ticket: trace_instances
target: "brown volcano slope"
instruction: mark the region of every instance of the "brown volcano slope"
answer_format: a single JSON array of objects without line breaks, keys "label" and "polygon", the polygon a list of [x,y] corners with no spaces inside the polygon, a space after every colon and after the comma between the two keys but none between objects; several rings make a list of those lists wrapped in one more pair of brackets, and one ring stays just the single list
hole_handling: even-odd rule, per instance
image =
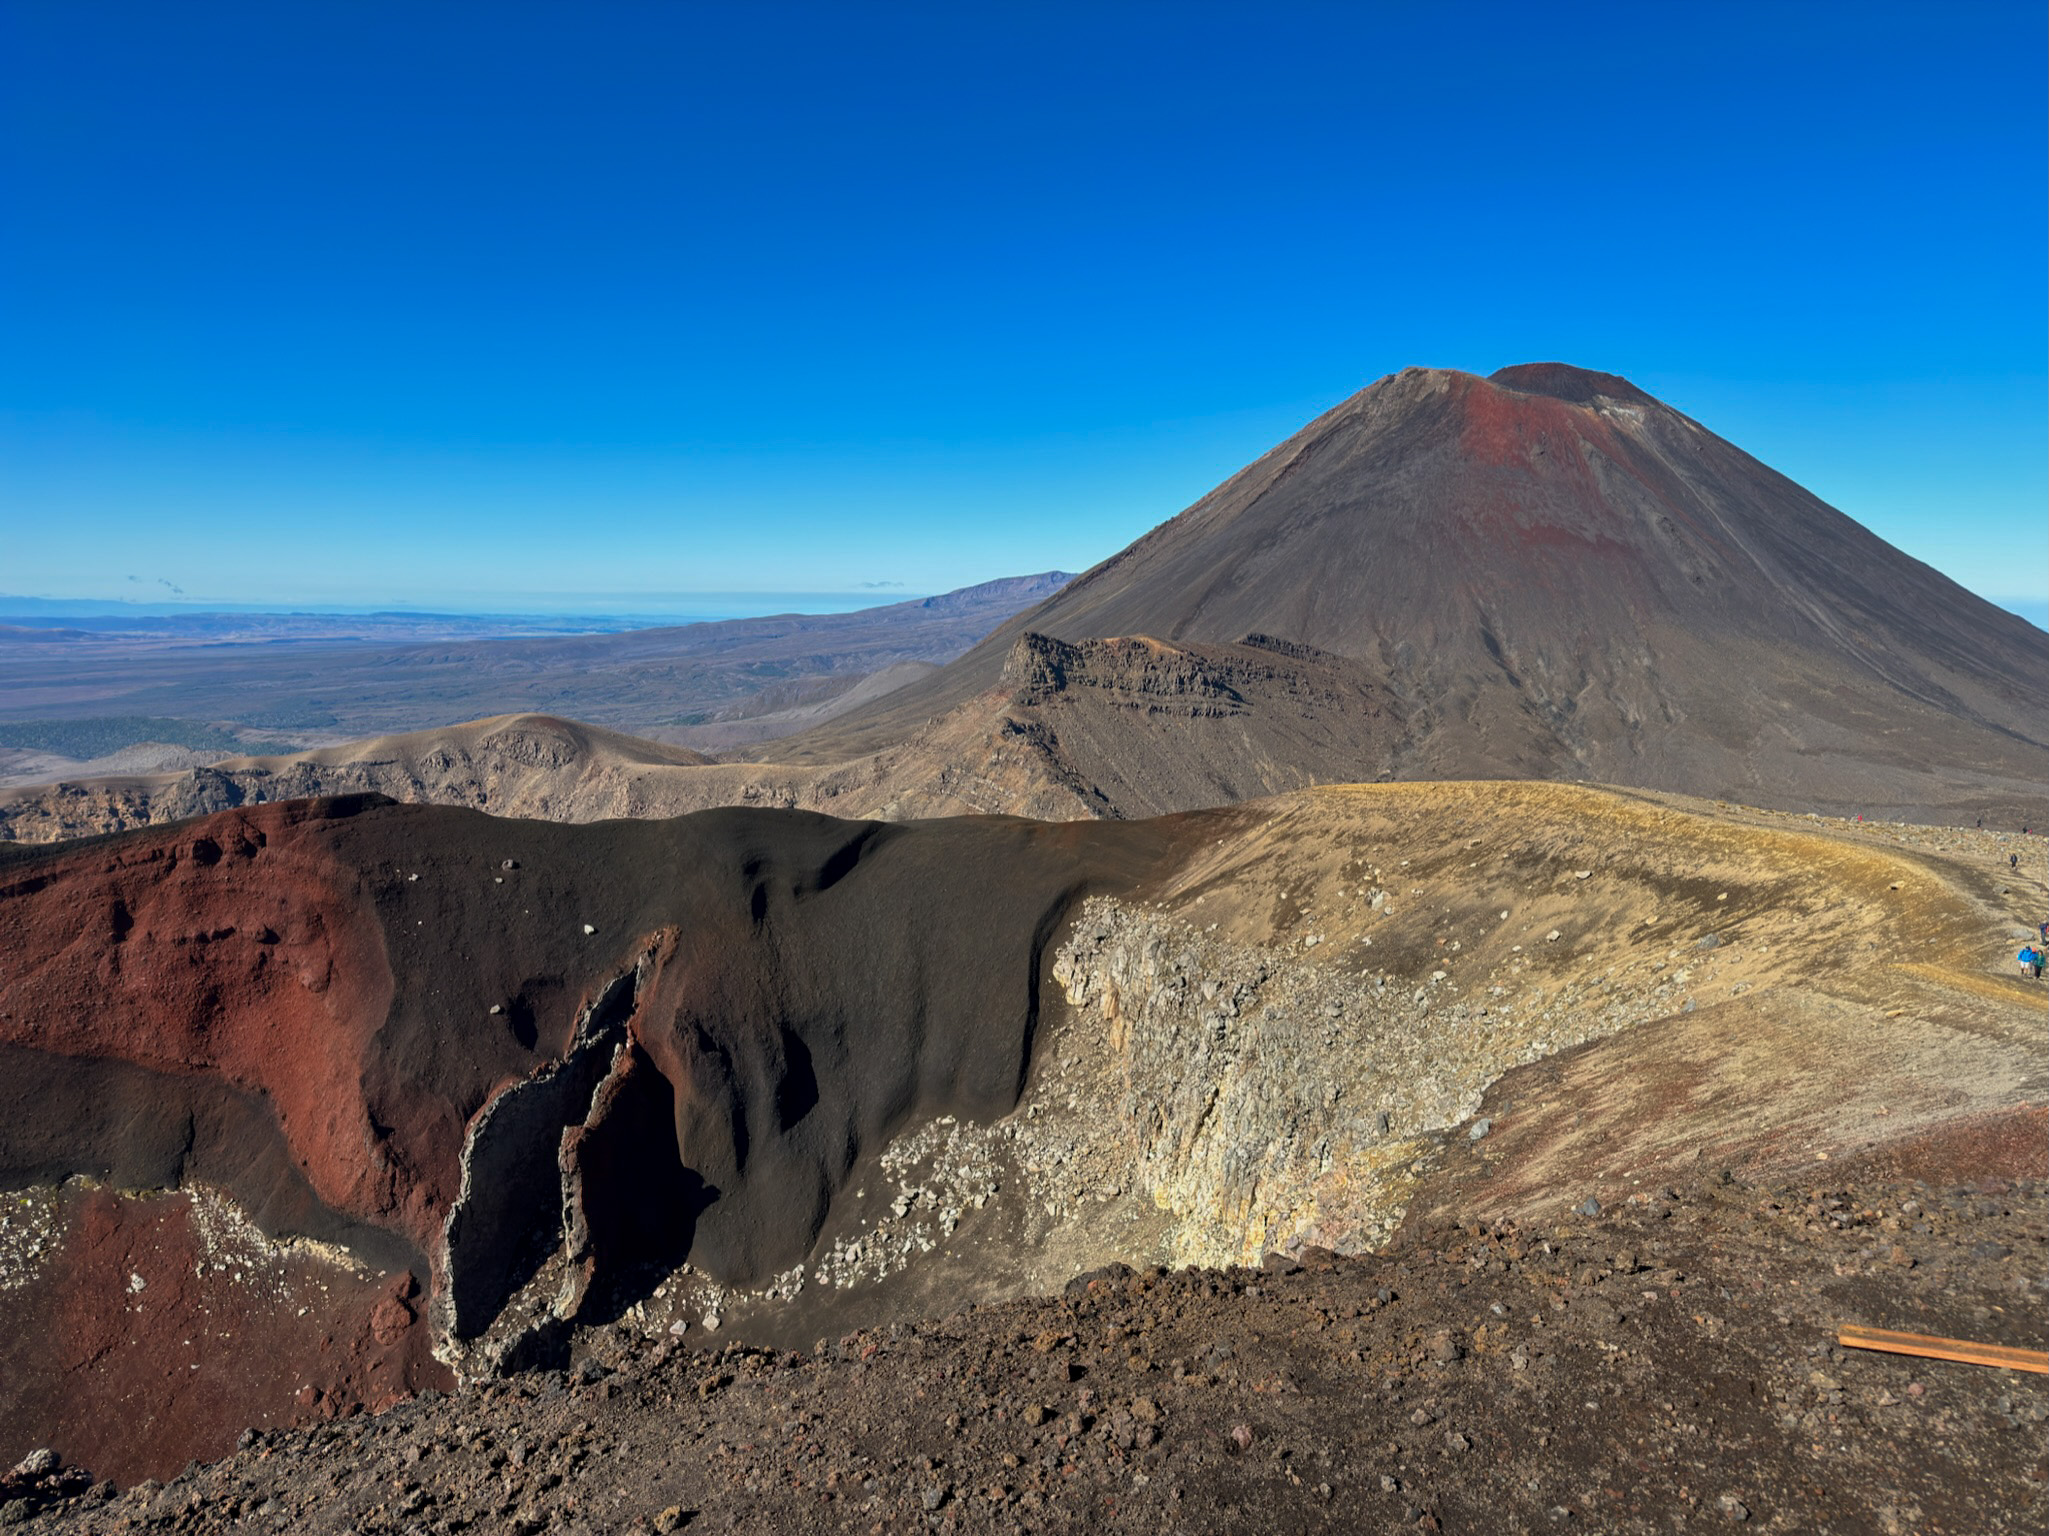
[{"label": "brown volcano slope", "polygon": [[1014,644],[997,687],[950,712],[899,745],[838,769],[761,768],[761,785],[781,789],[797,804],[880,817],[1006,812],[1048,818],[1132,818],[1245,801],[1317,784],[1389,778],[1403,728],[1399,706],[1361,664],[1261,635],[1239,645],[1171,645],[1145,638],[1066,643],[1029,633]]},{"label": "brown volcano slope", "polygon": [[652,1339],[705,1330],[775,1344],[1043,1288],[1102,1260],[1212,1264],[1312,1242],[1352,1252],[1385,1242],[1411,1198],[1456,1199],[1448,1156],[1481,1110],[1504,1157],[1473,1198],[1514,1215],[1714,1159],[1767,1170],[1994,1117],[2045,1095],[2038,992],[2010,973],[2012,949],[2046,893],[2014,875],[1997,834],[1846,827],[1562,785],[1359,786],[1129,825],[980,819],[892,825],[753,811],[577,827],[367,800],[264,806],[77,845],[0,851],[0,1186],[15,1190],[0,1222],[0,1461],[45,1441],[124,1478],[221,1451],[234,1425],[320,1416],[442,1380],[560,1358],[598,1327]]},{"label": "brown volcano slope", "polygon": [[[1028,633],[1070,642],[1144,634],[1176,645],[1232,644],[1260,632],[1360,662],[1405,721],[1389,765],[1394,778],[1549,777],[1637,785],[1779,806],[1962,819],[2035,802],[2049,767],[2039,696],[2049,638],[1906,555],[1687,417],[1612,376],[1550,364],[1505,369],[1490,377],[1414,368],[1378,381],[928,679],[765,753],[785,762],[834,761],[885,748],[997,684],[1012,647]],[[1377,761],[1389,744],[1369,730],[1354,743],[1362,762]]]}]

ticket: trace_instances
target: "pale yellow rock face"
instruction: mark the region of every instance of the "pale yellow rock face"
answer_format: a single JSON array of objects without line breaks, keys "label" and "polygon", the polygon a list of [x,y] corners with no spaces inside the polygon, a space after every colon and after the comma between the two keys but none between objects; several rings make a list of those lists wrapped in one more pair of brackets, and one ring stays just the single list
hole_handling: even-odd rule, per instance
[{"label": "pale yellow rock face", "polygon": [[[2028,1057],[2029,1000],[2000,975],[2001,941],[1973,869],[1997,851],[1950,830],[1855,827],[1570,786],[1412,785],[1327,789],[1263,804],[1145,900],[1087,902],[1052,969],[1074,1014],[1061,1047],[1071,1059],[1046,1131],[1072,1124],[1077,1158],[1167,1215],[1161,1258],[1184,1264],[1244,1263],[1304,1244],[1356,1251],[1384,1240],[1447,1138],[1461,1143],[1488,1090],[1521,1067],[1600,1047],[1639,1086],[1658,1083],[1664,1042],[1724,1039],[1711,1082],[1665,1093],[1670,1107],[1620,1137],[1647,1166],[1779,1127],[1825,1144],[1851,1130],[1855,1103],[1876,1093],[1875,1123],[1890,1133],[1943,1116],[1945,1103],[1991,1109],[2040,1091],[2044,1065]],[[1867,1073],[1914,1061],[1908,1080],[1856,1088],[1861,1040]],[[1552,1159],[1561,1181],[1575,1176],[1569,1157]]]}]

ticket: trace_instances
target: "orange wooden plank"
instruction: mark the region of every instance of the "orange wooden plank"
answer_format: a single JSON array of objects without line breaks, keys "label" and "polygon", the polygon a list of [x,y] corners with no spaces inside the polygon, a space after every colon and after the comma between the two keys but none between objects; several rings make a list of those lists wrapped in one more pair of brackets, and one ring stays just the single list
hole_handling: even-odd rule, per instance
[{"label": "orange wooden plank", "polygon": [[2049,1374],[2049,1351],[1980,1343],[1950,1338],[1846,1325],[1838,1332],[1840,1346]]}]

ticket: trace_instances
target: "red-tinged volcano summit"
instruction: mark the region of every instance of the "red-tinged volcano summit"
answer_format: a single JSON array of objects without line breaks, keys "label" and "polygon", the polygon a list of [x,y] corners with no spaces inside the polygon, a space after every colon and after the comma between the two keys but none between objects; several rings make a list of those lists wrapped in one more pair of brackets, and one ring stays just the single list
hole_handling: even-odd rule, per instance
[{"label": "red-tinged volcano summit", "polygon": [[1258,633],[1357,661],[1403,723],[1398,741],[1360,742],[1356,777],[1580,777],[1781,805],[1959,815],[2021,800],[2049,774],[2049,746],[2035,705],[2049,640],[2021,619],[1986,603],[1627,380],[1554,362],[1476,374],[1415,368],[1384,378],[1332,409],[1182,513],[996,632],[956,664],[802,744],[818,756],[871,747],[999,682],[1004,656],[1029,632],[1069,641],[1143,634],[1180,644],[1229,644]]}]

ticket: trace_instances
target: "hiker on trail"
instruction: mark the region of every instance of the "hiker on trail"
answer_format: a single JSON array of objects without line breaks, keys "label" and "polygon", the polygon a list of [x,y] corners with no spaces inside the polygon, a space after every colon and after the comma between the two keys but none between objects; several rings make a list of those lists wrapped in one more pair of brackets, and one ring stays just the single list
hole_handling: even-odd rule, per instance
[{"label": "hiker on trail", "polygon": [[2010,854],[2010,867],[2017,868],[2018,862],[2018,854]]},{"label": "hiker on trail", "polygon": [[2016,956],[2024,976],[2033,979],[2040,979],[2044,966],[2044,956],[2032,946],[2024,946]]}]

